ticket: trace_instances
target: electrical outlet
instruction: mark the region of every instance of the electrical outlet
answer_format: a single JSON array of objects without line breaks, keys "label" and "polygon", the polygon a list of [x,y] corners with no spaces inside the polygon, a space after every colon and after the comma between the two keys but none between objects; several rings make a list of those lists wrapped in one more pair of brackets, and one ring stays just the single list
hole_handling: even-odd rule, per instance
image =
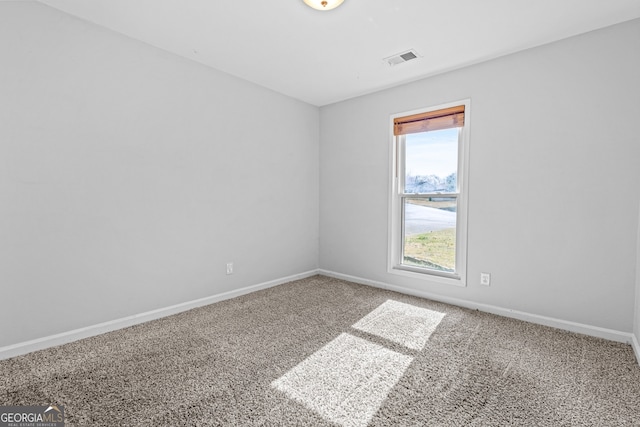
[{"label": "electrical outlet", "polygon": [[228,262],[226,265],[226,274],[229,275],[233,274],[233,262]]},{"label": "electrical outlet", "polygon": [[486,286],[490,286],[491,278],[491,274],[489,273],[481,273],[480,276],[480,284]]}]

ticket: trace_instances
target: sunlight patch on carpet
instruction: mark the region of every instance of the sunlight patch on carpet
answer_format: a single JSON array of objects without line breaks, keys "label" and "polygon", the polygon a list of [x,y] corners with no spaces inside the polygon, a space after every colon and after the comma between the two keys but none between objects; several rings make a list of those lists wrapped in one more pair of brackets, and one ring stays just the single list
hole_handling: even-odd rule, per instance
[{"label": "sunlight patch on carpet", "polygon": [[356,329],[394,342],[413,350],[422,350],[431,335],[444,317],[444,313],[392,300],[388,300],[352,326]]},{"label": "sunlight patch on carpet", "polygon": [[388,349],[379,345],[345,333],[343,333],[276,380],[272,382],[271,386],[285,393],[288,397],[297,401],[330,421],[345,427],[366,426],[410,364],[413,358]]}]

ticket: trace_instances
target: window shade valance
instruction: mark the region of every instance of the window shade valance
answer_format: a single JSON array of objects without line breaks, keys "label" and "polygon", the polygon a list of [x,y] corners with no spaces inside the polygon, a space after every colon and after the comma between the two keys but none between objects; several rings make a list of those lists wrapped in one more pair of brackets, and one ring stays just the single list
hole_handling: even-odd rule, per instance
[{"label": "window shade valance", "polygon": [[452,107],[403,117],[394,118],[394,135],[401,135],[445,129],[460,127],[464,126],[464,117],[465,105]]}]

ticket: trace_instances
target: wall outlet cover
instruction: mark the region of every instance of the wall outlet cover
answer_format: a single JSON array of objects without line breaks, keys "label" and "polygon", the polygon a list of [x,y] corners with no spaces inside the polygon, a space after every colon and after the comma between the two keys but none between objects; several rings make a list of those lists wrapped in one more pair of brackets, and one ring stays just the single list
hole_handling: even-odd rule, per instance
[{"label": "wall outlet cover", "polygon": [[489,273],[481,273],[480,276],[480,283],[481,285],[490,286],[491,278],[491,274]]}]

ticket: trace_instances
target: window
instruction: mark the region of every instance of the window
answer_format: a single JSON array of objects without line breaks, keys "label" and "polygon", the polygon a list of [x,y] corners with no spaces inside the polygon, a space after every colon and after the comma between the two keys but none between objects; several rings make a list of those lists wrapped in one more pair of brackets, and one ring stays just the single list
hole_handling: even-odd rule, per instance
[{"label": "window", "polygon": [[467,185],[469,115],[470,101],[466,100],[392,117],[393,135],[390,220],[389,272],[460,285],[465,285],[466,257]]}]

